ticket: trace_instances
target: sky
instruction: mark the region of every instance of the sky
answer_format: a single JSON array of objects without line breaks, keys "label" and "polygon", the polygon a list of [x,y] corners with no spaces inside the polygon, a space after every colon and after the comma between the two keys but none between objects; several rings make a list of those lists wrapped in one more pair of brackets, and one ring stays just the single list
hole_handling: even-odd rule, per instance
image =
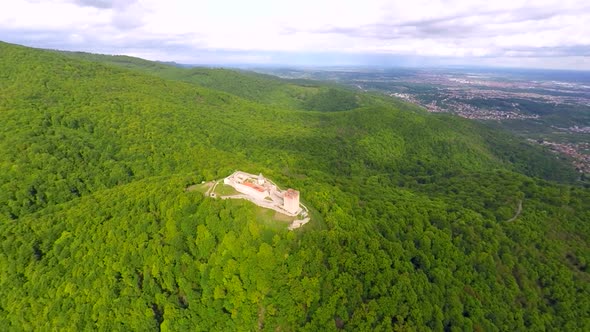
[{"label": "sky", "polygon": [[0,40],[33,47],[135,56],[147,59],[192,64],[225,65],[239,64],[311,66],[433,66],[465,65],[590,70],[590,1],[566,0],[485,0],[415,0],[409,1],[387,0],[299,0],[295,1],[261,0],[10,0],[3,4],[0,13]]}]

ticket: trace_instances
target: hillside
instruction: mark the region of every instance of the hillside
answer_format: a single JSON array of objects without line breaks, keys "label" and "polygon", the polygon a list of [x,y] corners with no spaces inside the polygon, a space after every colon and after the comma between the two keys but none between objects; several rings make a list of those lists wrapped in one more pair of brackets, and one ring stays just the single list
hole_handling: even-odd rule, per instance
[{"label": "hillside", "polygon": [[[429,330],[587,330],[590,326],[589,238],[590,190],[560,182],[576,181],[568,165],[513,137],[452,116],[426,114],[374,96],[356,93],[360,102],[353,109],[326,112],[305,107],[278,93],[258,102],[257,96],[277,85],[277,79],[256,75],[261,84],[242,87],[253,75],[223,70],[184,69],[158,64],[158,73],[144,69],[149,63],[130,69],[106,62],[0,43],[0,294],[0,327],[4,330],[121,330]],[[184,190],[189,185],[226,176],[236,169],[265,174],[282,186],[297,188],[318,217],[296,232],[266,226],[248,202],[215,200]],[[184,79],[197,71],[208,72],[216,84]],[[287,92],[309,87],[281,81]],[[164,71],[175,73],[166,79]]]},{"label": "hillside", "polygon": [[313,110],[329,112],[348,110],[362,106],[375,104],[375,98],[367,98],[363,95],[344,87],[324,82],[304,80],[288,80],[253,72],[222,69],[200,68],[187,68],[126,56],[101,55],[79,52],[59,52],[73,58],[108,64],[155,75],[162,78],[182,81],[233,94],[243,98],[261,103],[290,109]]}]

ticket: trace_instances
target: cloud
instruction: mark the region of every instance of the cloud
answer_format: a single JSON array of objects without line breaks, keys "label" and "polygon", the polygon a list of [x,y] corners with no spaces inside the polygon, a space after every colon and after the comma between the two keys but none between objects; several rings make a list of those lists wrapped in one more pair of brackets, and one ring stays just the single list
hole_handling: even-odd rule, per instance
[{"label": "cloud", "polygon": [[142,15],[138,15],[138,14],[132,11],[126,11],[120,12],[114,14],[112,18],[112,26],[120,30],[128,30],[135,29],[142,26],[144,23]]},{"label": "cloud", "polygon": [[504,62],[508,59],[536,65],[546,62],[547,66],[572,65],[590,69],[588,50],[590,46],[590,6],[583,0],[494,0],[415,0],[411,2],[395,0],[301,0],[294,2],[263,0],[238,1],[234,0],[201,1],[181,0],[35,0],[14,0],[0,12],[0,39],[32,46],[47,47],[139,55],[153,59],[187,61],[226,59],[279,62],[328,64],[333,62],[354,63],[421,63],[422,59],[406,62],[400,58],[431,59],[437,58],[470,61]]},{"label": "cloud", "polygon": [[[566,10],[555,10],[540,8],[524,8],[517,10],[499,10],[463,13],[440,17],[406,21],[390,22],[378,22],[358,27],[350,27],[332,26],[310,31],[314,33],[341,34],[357,38],[393,39],[412,38],[454,38],[487,37],[518,32],[509,30],[511,25],[526,23],[531,24],[538,21],[546,21],[559,16],[569,16],[576,15],[576,11]],[[294,33],[298,30],[293,28],[284,30],[289,33]],[[537,25],[536,32],[539,28],[543,29],[541,25]]]},{"label": "cloud", "polygon": [[138,28],[144,24],[143,17],[145,14],[145,8],[141,7],[137,0],[72,0],[72,3],[81,7],[88,7],[100,10],[109,10],[111,13],[111,23],[114,28],[121,30],[129,30]]},{"label": "cloud", "polygon": [[84,6],[93,7],[99,9],[105,9],[122,8],[127,6],[133,3],[137,2],[137,0],[73,0],[73,4],[74,3],[80,6]]},{"label": "cloud", "polygon": [[447,56],[468,57],[472,56],[489,57],[507,56],[512,57],[549,57],[588,56],[587,50],[590,46],[590,33],[585,22],[590,21],[590,8],[586,5],[568,6],[566,1],[566,6],[543,6],[539,7],[523,6],[505,9],[499,8],[487,8],[462,10],[436,15],[429,15],[416,18],[393,14],[378,21],[359,26],[334,25],[306,31],[293,28],[283,30],[287,34],[307,33],[327,35],[365,43],[373,51],[432,56]]},{"label": "cloud", "polygon": [[105,9],[112,8],[114,5],[114,1],[106,0],[75,0],[74,3],[83,6],[96,7],[94,8]]},{"label": "cloud", "polygon": [[532,47],[517,47],[503,50],[497,54],[497,56],[516,57],[514,58],[523,57],[552,58],[555,57],[590,57],[590,45],[574,45],[572,46],[541,47],[534,48]]}]

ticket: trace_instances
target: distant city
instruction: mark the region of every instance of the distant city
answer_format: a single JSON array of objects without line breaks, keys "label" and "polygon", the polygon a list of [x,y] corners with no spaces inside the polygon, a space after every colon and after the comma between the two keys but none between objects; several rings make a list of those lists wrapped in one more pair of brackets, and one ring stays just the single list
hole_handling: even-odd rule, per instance
[{"label": "distant city", "polygon": [[590,174],[590,151],[587,146],[590,142],[590,72],[492,69],[467,69],[351,68],[275,69],[263,68],[256,71],[293,79],[317,79],[337,82],[358,90],[377,92],[422,106],[427,111],[435,113],[450,113],[462,117],[481,121],[495,127],[508,130],[569,158],[579,172]]}]

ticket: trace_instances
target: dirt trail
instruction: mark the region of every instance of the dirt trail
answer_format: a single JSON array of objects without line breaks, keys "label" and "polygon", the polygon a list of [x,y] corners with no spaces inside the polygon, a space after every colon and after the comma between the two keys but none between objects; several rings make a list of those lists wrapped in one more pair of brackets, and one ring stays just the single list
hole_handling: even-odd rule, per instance
[{"label": "dirt trail", "polygon": [[522,211],[522,200],[520,200],[518,205],[517,210],[515,214],[511,219],[507,220],[507,222],[511,222],[517,219],[521,213]]}]

